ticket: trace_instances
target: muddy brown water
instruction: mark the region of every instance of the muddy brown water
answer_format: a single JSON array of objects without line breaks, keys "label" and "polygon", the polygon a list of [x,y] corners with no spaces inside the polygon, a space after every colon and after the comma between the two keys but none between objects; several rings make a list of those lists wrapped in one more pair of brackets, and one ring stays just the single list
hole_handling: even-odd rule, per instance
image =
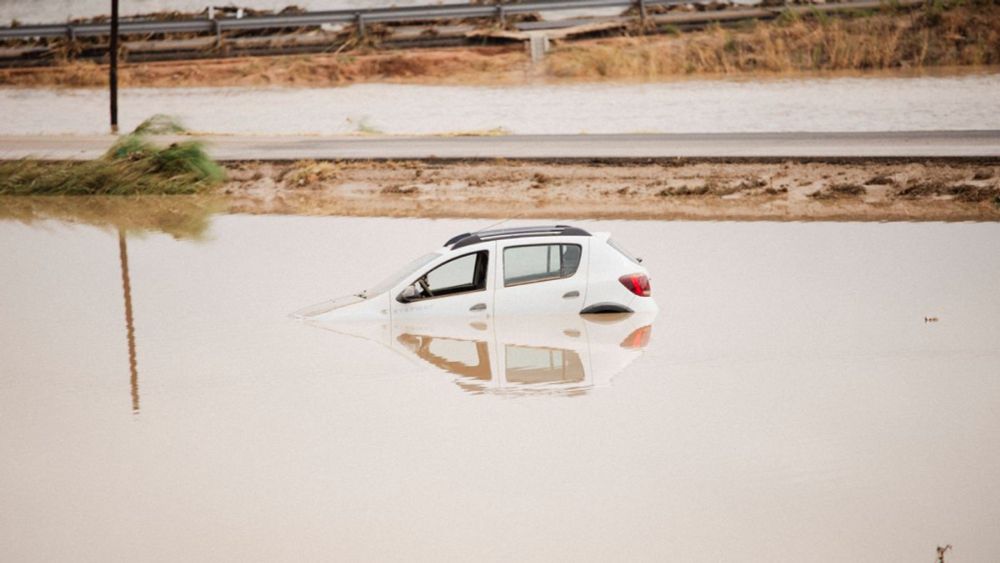
[{"label": "muddy brown water", "polygon": [[[190,229],[123,231],[86,215],[86,224],[60,220],[0,219],[0,560],[408,560],[931,561],[938,545],[953,544],[948,562],[1000,559],[1000,409],[1000,223],[872,223],[578,222],[590,230],[608,230],[647,261],[660,311],[647,332],[616,334],[616,325],[567,320],[560,335],[584,344],[563,345],[531,333],[541,324],[527,323],[520,337],[539,342],[506,354],[507,367],[531,366],[507,393],[489,386],[506,375],[476,362],[499,351],[499,327],[471,326],[494,336],[443,341],[413,331],[384,343],[311,326],[287,317],[299,307],[367,286],[456,233],[486,226],[488,221],[225,215],[203,218]],[[588,381],[599,361],[612,359],[631,343],[630,356]]]},{"label": "muddy brown water", "polygon": [[[894,72],[855,76],[806,77],[765,80],[691,80],[657,83],[538,84],[515,86],[456,86],[372,83],[330,88],[250,88],[246,87],[126,88],[120,94],[122,131],[129,131],[156,113],[176,116],[190,131],[243,134],[440,134],[506,132],[516,134],[708,133],[750,132],[957,130],[1000,129],[1000,73],[988,68],[980,74],[914,76]],[[106,134],[107,92],[103,89],[0,88],[0,134]]]}]

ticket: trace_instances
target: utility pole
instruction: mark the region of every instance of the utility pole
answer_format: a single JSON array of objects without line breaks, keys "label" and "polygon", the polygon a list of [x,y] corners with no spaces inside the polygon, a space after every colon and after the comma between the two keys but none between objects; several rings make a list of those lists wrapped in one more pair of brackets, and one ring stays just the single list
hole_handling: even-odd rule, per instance
[{"label": "utility pole", "polygon": [[117,76],[118,56],[119,14],[119,0],[112,0],[111,22],[110,45],[109,53],[110,59],[109,84],[110,86],[110,114],[111,130],[112,134],[118,134],[118,106],[117,102],[118,88],[118,74]]}]

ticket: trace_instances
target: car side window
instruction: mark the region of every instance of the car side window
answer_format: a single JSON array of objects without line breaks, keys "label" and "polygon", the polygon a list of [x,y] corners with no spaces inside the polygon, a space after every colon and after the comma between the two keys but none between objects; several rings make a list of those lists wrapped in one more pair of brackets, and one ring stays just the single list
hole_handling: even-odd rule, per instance
[{"label": "car side window", "polygon": [[574,275],[578,269],[582,253],[582,246],[574,244],[541,244],[509,247],[504,250],[504,285],[509,286],[570,277]]},{"label": "car side window", "polygon": [[413,300],[423,299],[482,290],[486,288],[486,276],[488,261],[488,251],[480,251],[455,258],[438,266],[419,279],[415,284],[418,294]]}]

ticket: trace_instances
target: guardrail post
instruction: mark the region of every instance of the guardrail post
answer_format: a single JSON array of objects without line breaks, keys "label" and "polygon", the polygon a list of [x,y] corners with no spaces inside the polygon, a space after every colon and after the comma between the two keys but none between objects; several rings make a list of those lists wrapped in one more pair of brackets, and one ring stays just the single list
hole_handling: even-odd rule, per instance
[{"label": "guardrail post", "polygon": [[533,32],[529,34],[528,48],[530,57],[532,63],[540,63],[549,49],[549,37],[543,32]]},{"label": "guardrail post", "polygon": [[360,38],[364,38],[366,33],[365,26],[364,17],[363,13],[359,12],[356,15],[356,28],[357,34]]},{"label": "guardrail post", "polygon": [[496,8],[497,18],[499,23],[501,27],[506,27],[506,20],[505,7],[501,4],[497,4]]},{"label": "guardrail post", "polygon": [[647,12],[646,7],[645,0],[637,0],[637,4],[638,8],[641,29],[645,30],[647,19]]},{"label": "guardrail post", "polygon": [[76,42],[76,33],[72,24],[66,24],[66,30],[67,46],[65,53],[67,59],[75,59],[77,51]]},{"label": "guardrail post", "polygon": [[212,19],[212,26],[216,37],[215,41],[215,45],[218,49],[222,44],[222,35],[221,37],[222,26],[220,20]]}]

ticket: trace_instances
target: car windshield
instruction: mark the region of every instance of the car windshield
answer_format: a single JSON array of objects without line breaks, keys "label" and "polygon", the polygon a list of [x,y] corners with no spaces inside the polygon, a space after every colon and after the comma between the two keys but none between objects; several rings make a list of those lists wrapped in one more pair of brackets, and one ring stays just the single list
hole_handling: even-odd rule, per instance
[{"label": "car windshield", "polygon": [[429,263],[440,256],[440,253],[434,252],[422,256],[412,261],[391,276],[369,289],[362,292],[361,296],[366,297],[374,296],[388,291],[398,284],[411,274]]}]

